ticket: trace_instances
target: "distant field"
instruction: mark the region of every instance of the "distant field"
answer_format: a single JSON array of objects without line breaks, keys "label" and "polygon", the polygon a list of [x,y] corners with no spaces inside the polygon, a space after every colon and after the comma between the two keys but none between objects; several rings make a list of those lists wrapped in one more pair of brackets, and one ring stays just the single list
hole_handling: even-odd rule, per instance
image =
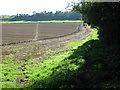
[{"label": "distant field", "polygon": [[0,23],[4,24],[5,22],[5,24],[10,23],[75,23],[84,22],[81,20],[53,20],[49,21],[0,21]]},{"label": "distant field", "polygon": [[19,23],[3,24],[2,27],[2,43],[5,43],[16,42],[28,40],[39,39],[43,39],[57,37],[62,36],[75,32],[75,31],[79,25],[79,23],[43,23],[43,22],[38,24],[32,23]]}]

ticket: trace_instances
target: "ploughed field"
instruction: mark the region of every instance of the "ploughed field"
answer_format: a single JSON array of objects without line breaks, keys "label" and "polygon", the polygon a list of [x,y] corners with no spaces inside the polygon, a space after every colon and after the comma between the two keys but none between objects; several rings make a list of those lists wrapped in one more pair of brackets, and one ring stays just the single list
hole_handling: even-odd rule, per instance
[{"label": "ploughed field", "polygon": [[23,23],[25,24],[20,23],[22,24],[18,23],[20,24],[16,23],[18,24],[2,24],[2,43],[8,43],[15,42],[24,41],[38,39],[46,39],[56,37],[67,35],[76,31],[78,26],[79,26],[79,23],[33,23],[35,24],[29,23],[30,24],[26,23],[27,24]]}]

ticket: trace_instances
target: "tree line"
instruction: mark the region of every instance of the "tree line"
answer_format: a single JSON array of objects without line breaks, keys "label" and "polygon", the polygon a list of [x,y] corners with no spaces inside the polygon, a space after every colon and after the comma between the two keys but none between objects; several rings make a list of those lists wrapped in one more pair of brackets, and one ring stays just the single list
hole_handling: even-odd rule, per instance
[{"label": "tree line", "polygon": [[109,45],[110,44],[119,44],[120,40],[120,33],[119,28],[120,24],[119,22],[120,18],[119,13],[120,12],[119,5],[120,3],[114,2],[107,2],[109,3],[101,2],[102,3],[94,2],[81,2],[83,3],[79,3],[73,7],[73,11],[77,11],[81,12],[82,16],[84,20],[84,21],[93,26],[95,26],[99,28],[99,31],[100,39],[105,42],[105,43]]},{"label": "tree line", "polygon": [[[120,3],[118,2],[82,2],[80,3],[79,3],[74,6],[73,5],[73,10],[78,11],[80,11],[85,22],[86,22],[93,27],[92,28],[96,26],[98,28],[99,34],[99,40],[88,41],[90,42],[87,42],[92,44],[88,45],[90,47],[86,54],[86,58],[84,55],[84,58],[88,60],[86,60],[86,65],[84,65],[84,68],[85,74],[80,76],[82,76],[81,81],[81,86],[79,85],[80,87],[91,88],[120,88],[120,77],[119,79],[120,72],[119,67],[120,69],[120,29],[119,31],[120,23],[120,14],[119,16],[120,8],[119,10]],[[86,77],[86,74],[88,74],[88,77]],[[96,66],[97,66],[97,68],[93,67]],[[84,1],[86,0],[82,0]]]},{"label": "tree line", "polygon": [[13,19],[12,17],[11,21],[18,21],[22,20],[29,21],[40,21],[55,20],[80,20],[80,13],[77,11],[73,11],[67,12],[69,11],[64,12],[60,11],[56,11],[55,13],[51,12],[46,12],[46,11],[38,13],[34,11],[32,15],[26,14],[17,14]]}]

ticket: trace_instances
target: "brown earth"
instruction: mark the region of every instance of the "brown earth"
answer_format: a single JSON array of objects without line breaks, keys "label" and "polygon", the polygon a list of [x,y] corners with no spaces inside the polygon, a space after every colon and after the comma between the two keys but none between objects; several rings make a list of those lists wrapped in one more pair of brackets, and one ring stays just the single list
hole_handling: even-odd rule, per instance
[{"label": "brown earth", "polygon": [[34,38],[35,32],[35,25],[33,24],[2,24],[2,43],[19,42],[18,41],[26,40]]},{"label": "brown earth", "polygon": [[41,23],[37,24],[2,24],[2,43],[7,43],[16,42],[29,40],[38,39],[43,39],[55,37],[62,36],[68,34],[69,34],[75,31],[77,26],[80,24],[78,23]]},{"label": "brown earth", "polygon": [[[27,57],[23,57],[29,53],[32,53],[33,54],[32,57],[28,57],[31,58],[37,58],[42,56],[42,57],[44,56],[44,52],[48,51],[49,50],[54,50],[63,48],[65,44],[66,45],[69,41],[70,42],[80,41],[84,39],[88,36],[89,36],[91,31],[90,29],[85,27],[81,24],[80,23],[79,27],[80,28],[74,27],[78,29],[78,32],[76,29],[76,32],[63,37],[59,37],[51,39],[39,40],[34,40],[30,42],[21,43],[17,44],[14,44],[2,46],[2,55],[5,55],[14,54],[20,59],[24,59]],[[14,49],[16,49],[21,48],[22,46],[22,50],[14,51]],[[52,54],[51,52],[50,56],[56,54],[58,53],[54,53]],[[40,52],[40,54],[36,54],[38,53]],[[74,29],[73,31],[75,31]]]}]

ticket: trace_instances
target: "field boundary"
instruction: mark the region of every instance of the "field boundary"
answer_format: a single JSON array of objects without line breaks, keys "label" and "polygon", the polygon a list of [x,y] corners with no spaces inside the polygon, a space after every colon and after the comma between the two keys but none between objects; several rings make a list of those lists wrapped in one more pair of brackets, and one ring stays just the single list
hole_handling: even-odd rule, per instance
[{"label": "field boundary", "polygon": [[84,21],[80,20],[51,20],[49,21],[0,21],[1,24],[19,24],[23,23],[26,24],[30,24],[30,23],[34,24],[37,23],[35,24],[40,23],[80,23]]},{"label": "field boundary", "polygon": [[[27,40],[15,42],[5,43],[0,44],[0,46],[6,46],[16,44],[26,43],[30,42],[39,41],[49,40],[54,39],[63,38],[74,34],[80,32],[83,27],[86,28],[83,23],[81,23],[75,28],[77,29],[73,32],[68,34],[55,37],[46,38],[42,39],[37,39],[37,31],[34,38],[34,39]],[[36,32],[37,30],[38,24],[37,26],[36,24]]]}]

